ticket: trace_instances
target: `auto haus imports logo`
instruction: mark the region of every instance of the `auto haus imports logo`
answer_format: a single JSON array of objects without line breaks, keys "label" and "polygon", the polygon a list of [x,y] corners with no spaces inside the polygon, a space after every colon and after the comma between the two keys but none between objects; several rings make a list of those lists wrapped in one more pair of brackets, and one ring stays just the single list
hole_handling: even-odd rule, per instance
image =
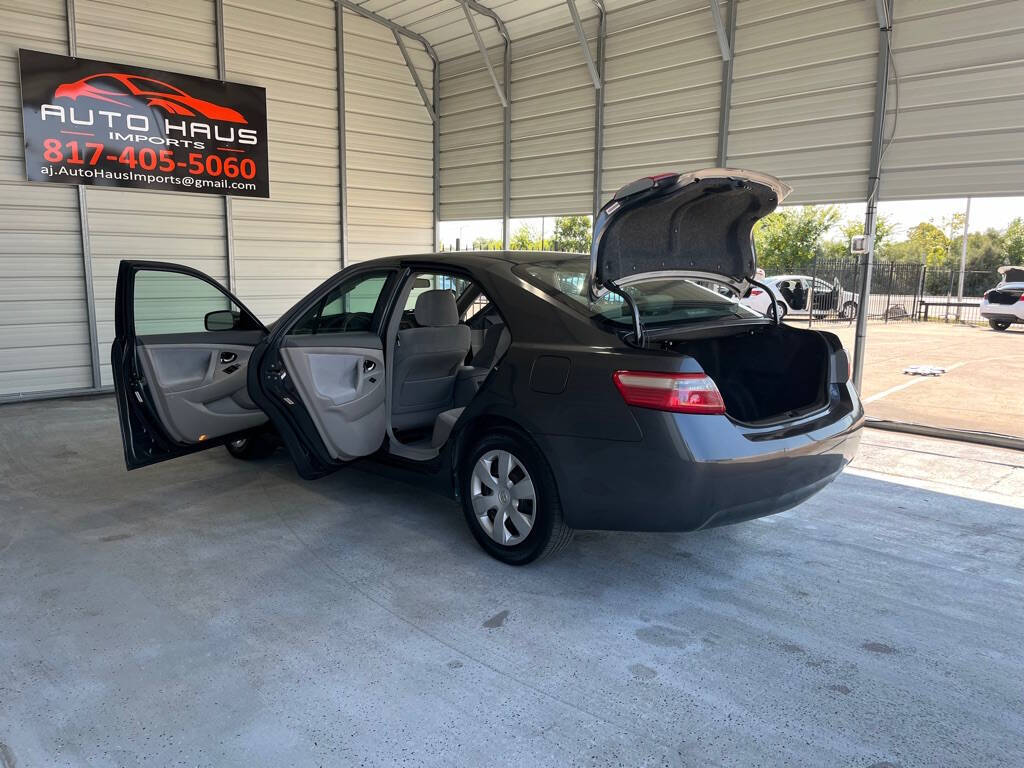
[{"label": "auto haus imports logo", "polygon": [[26,169],[29,180],[268,197],[265,92],[262,88],[24,50],[20,51]]}]

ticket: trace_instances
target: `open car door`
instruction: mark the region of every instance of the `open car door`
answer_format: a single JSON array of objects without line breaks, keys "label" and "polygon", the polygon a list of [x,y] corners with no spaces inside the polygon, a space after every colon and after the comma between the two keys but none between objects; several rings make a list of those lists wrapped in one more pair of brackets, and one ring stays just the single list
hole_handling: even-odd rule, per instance
[{"label": "open car door", "polygon": [[247,394],[247,366],[254,348],[267,336],[267,330],[245,306],[209,276],[188,267],[163,262],[121,261],[118,275],[115,304],[115,338],[112,348],[112,368],[126,463],[129,470],[220,445],[267,423],[267,416]]},{"label": "open car door", "polygon": [[348,461],[377,452],[385,440],[387,381],[382,333],[397,275],[395,270],[354,266],[346,269],[314,291],[281,317],[268,338],[254,353],[250,375],[250,392],[272,420],[302,476],[309,479],[325,475]]}]

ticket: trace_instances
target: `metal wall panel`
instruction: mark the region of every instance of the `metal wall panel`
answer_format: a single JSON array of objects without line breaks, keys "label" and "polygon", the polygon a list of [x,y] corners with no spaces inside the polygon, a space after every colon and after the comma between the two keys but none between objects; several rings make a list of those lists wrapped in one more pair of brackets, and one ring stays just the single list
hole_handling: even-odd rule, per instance
[{"label": "metal wall panel", "polygon": [[[397,254],[433,251],[433,122],[390,29],[346,10],[344,24],[347,186],[348,190],[348,263]],[[433,99],[433,62],[419,44],[405,38],[406,47],[429,101]]]},{"label": "metal wall panel", "polygon": [[225,61],[228,79],[266,87],[269,146],[270,200],[233,198],[232,215],[236,293],[265,323],[275,320],[300,298],[341,267],[336,25],[333,3],[327,0],[224,0]]},{"label": "metal wall panel", "polygon": [[[880,193],[883,199],[1024,194],[1024,0],[997,1],[901,0],[895,6],[893,53],[899,78],[899,114],[893,141],[883,159]],[[890,98],[889,123],[891,127],[894,99]]]},{"label": "metal wall panel", "polygon": [[879,32],[874,3],[861,0],[738,0],[736,45],[727,164],[764,171],[785,179],[795,190],[786,203],[814,203],[864,200],[866,194]]},{"label": "metal wall panel", "polygon": [[609,6],[607,17],[604,154],[601,194],[606,197],[623,184],[642,176],[668,170],[690,170],[715,164],[721,81],[721,57],[710,8],[705,0],[653,0],[623,7]]},{"label": "metal wall panel", "polygon": [[[440,135],[440,214],[442,220],[487,219],[502,218],[503,111],[479,51],[441,62]],[[503,81],[503,45],[494,45],[488,48],[488,54],[499,82]],[[481,22],[481,33],[486,29]]]},{"label": "metal wall panel", "polygon": [[[139,258],[168,261],[190,265],[225,283],[227,279],[223,200],[214,196],[146,192],[88,187],[89,235],[92,255],[102,384],[112,385],[109,351],[114,335],[113,305],[118,265],[122,259]],[[156,9],[121,0],[76,0],[78,56],[133,64],[206,77],[217,77],[217,61],[214,0],[182,0]]]},{"label": "metal wall panel", "polygon": [[70,187],[25,183],[17,52],[22,47],[67,55],[67,26],[63,0],[41,0],[30,3],[0,3],[0,398],[27,393],[91,387],[92,377],[77,191]]},{"label": "metal wall panel", "polygon": [[[511,217],[521,217],[558,214],[586,214],[590,213],[593,171],[594,111],[597,94],[567,7],[561,2],[554,10],[526,17],[534,24],[538,18],[549,24],[548,30],[522,39],[512,37]],[[597,19],[593,17],[583,22],[591,51],[596,53]],[[509,23],[510,33],[525,23]]]}]

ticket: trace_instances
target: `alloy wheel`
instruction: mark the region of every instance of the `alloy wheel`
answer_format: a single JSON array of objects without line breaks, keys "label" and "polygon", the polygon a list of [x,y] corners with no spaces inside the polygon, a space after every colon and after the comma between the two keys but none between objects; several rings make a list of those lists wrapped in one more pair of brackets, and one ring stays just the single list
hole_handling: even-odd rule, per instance
[{"label": "alloy wheel", "polygon": [[489,450],[480,456],[474,467],[470,483],[472,507],[478,523],[493,541],[504,546],[513,546],[522,542],[528,535],[536,522],[537,502],[535,486],[523,463],[507,450]]}]

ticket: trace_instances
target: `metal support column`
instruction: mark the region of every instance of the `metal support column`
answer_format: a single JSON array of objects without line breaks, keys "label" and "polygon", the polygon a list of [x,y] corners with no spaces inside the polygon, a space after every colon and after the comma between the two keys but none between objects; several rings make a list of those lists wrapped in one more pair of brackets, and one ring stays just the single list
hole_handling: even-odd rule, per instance
[{"label": "metal support column", "polygon": [[[731,96],[733,81],[734,57],[738,12],[738,0],[731,0],[729,8],[728,28],[726,35],[726,44],[729,55],[725,56],[724,50],[723,56],[717,155],[717,166],[722,167],[727,167],[728,149],[728,141],[731,106]],[[717,7],[717,0],[713,0],[712,7]],[[720,20],[720,14],[715,18]]]},{"label": "metal support column", "polygon": [[[603,130],[605,94],[605,87],[595,90],[593,190],[592,213],[592,225],[596,225],[597,216],[602,204],[603,148]],[[598,77],[603,86],[605,80],[606,12],[603,0],[593,0],[599,11],[597,50],[597,67]]]},{"label": "metal support column", "polygon": [[[90,352],[92,386],[96,389],[102,388],[102,384],[93,270],[86,189],[84,185],[78,185],[76,189],[78,201],[83,273],[85,293],[86,314]],[[75,0],[66,0],[65,6],[68,41],[68,54],[72,57],[77,57],[77,42],[75,8]]]},{"label": "metal support column", "polygon": [[861,281],[858,299],[858,309],[852,377],[855,387],[861,392],[865,354],[867,319],[871,288],[881,167],[890,64],[891,23],[894,0],[878,0],[879,45],[876,82],[876,97],[869,170],[867,202],[864,227],[867,238],[867,248],[862,257]]},{"label": "metal support column", "polygon": [[[236,277],[235,252],[233,238],[233,207],[231,195],[225,195],[223,199],[224,205],[226,254],[227,286],[231,292],[236,292]],[[224,29],[224,11],[223,0],[215,0],[215,17],[218,78],[222,81],[226,80],[226,55]]]},{"label": "metal support column", "polygon": [[345,78],[344,47],[344,5],[338,2],[335,7],[336,13],[336,39],[338,104],[339,176],[339,214],[340,228],[339,257],[341,269],[345,268],[348,254],[347,157]]},{"label": "metal support column", "polygon": [[964,296],[964,289],[969,227],[971,202],[971,198],[967,197],[964,225],[961,247],[958,288],[958,302],[956,314],[956,319],[958,323],[961,319],[962,307]]}]

